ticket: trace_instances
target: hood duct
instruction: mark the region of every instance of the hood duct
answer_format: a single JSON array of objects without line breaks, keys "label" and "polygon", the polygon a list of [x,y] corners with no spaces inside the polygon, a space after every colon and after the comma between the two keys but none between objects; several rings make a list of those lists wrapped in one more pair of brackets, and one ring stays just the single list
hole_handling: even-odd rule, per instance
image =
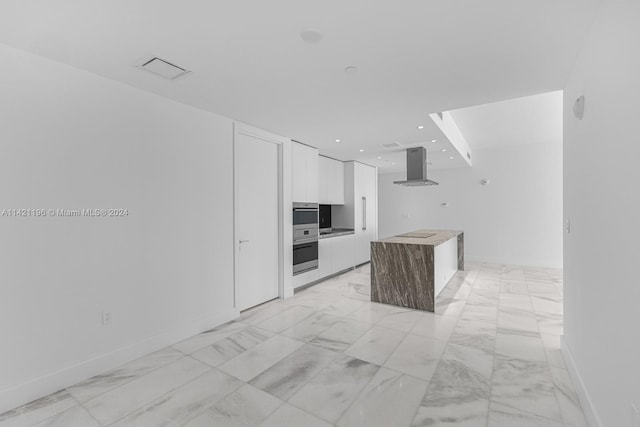
[{"label": "hood duct", "polygon": [[424,186],[439,185],[437,182],[427,179],[427,150],[423,147],[416,147],[406,149],[406,159],[407,179],[404,181],[394,181],[394,184],[397,184],[407,186]]}]

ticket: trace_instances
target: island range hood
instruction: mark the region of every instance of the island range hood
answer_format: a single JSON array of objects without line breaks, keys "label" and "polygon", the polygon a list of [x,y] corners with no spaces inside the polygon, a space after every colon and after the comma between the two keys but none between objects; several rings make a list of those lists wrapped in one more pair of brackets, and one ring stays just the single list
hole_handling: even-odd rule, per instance
[{"label": "island range hood", "polygon": [[407,180],[403,181],[394,181],[394,184],[397,184],[407,186],[426,186],[439,185],[437,182],[427,179],[427,150],[423,147],[416,147],[414,148],[408,148],[406,151]]}]

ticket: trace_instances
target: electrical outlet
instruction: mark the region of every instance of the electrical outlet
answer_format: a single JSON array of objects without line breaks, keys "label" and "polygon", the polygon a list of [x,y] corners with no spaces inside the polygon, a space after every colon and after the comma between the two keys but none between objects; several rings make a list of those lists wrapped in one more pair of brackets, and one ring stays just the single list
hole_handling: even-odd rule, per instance
[{"label": "electrical outlet", "polygon": [[637,406],[633,404],[631,405],[632,413],[632,426],[635,427],[640,427],[640,411],[639,411]]},{"label": "electrical outlet", "polygon": [[571,224],[570,219],[565,219],[564,222],[564,229],[567,234],[570,234],[571,232]]},{"label": "electrical outlet", "polygon": [[102,325],[105,326],[106,326],[111,324],[112,317],[111,316],[111,312],[107,311],[103,311],[102,314]]}]

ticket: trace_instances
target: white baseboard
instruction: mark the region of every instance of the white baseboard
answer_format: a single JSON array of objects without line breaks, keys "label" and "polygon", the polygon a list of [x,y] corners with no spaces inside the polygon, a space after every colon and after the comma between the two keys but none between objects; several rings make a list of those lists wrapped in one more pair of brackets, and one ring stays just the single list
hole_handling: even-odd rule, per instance
[{"label": "white baseboard", "polygon": [[91,377],[105,372],[133,360],[225,323],[238,317],[240,312],[235,309],[231,309],[215,316],[204,318],[144,339],[136,343],[119,348],[110,352],[25,382],[0,391],[0,414],[70,386]]},{"label": "white baseboard", "polygon": [[288,288],[284,288],[284,290],[282,298],[284,299],[289,298],[294,296],[294,288],[290,287]]},{"label": "white baseboard", "polygon": [[469,262],[474,263],[483,263],[500,264],[518,266],[523,266],[537,268],[541,267],[544,268],[563,268],[562,264],[552,264],[541,262],[521,259],[511,258],[505,258],[481,257],[470,255],[465,255],[465,263]]},{"label": "white baseboard", "polygon": [[589,393],[579,372],[572,354],[563,336],[561,338],[561,348],[567,368],[573,383],[587,422],[590,427],[602,427],[603,425],[596,411]]}]

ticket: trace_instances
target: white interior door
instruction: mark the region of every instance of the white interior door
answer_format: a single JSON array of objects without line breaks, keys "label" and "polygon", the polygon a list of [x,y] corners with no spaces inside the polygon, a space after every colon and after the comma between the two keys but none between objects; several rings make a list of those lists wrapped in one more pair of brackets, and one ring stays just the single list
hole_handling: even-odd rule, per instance
[{"label": "white interior door", "polygon": [[240,311],[278,297],[279,281],[279,266],[278,191],[278,144],[243,134],[238,132],[235,141],[235,162],[236,230],[236,306]]}]

